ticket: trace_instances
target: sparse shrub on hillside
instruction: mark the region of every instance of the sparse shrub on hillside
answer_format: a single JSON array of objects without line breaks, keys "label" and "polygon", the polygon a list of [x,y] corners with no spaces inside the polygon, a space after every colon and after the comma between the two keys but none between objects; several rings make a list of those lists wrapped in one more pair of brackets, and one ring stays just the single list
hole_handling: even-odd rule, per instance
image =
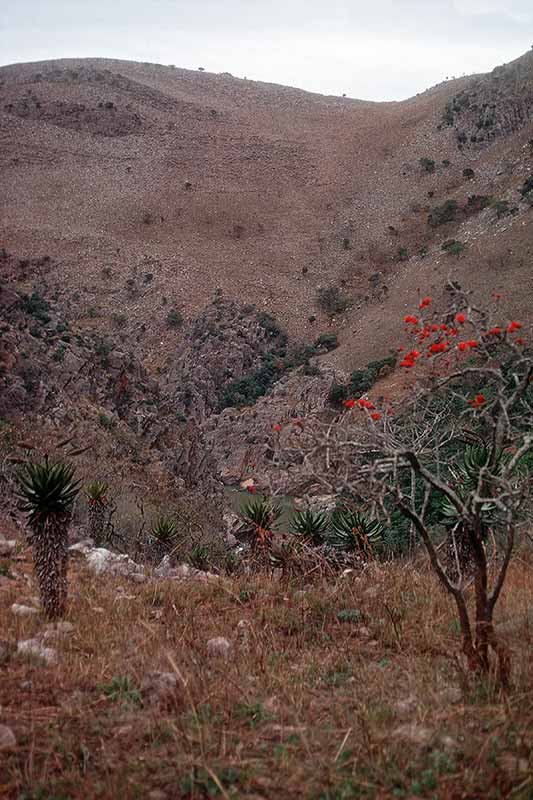
[{"label": "sparse shrub on hillside", "polygon": [[495,200],[492,204],[492,206],[496,212],[497,218],[500,219],[507,216],[511,215],[515,215],[519,210],[517,206],[512,206],[508,201],[502,200]]},{"label": "sparse shrub on hillside", "polygon": [[469,180],[473,179],[475,177],[475,173],[473,169],[471,168],[464,168],[462,173],[463,177]]},{"label": "sparse shrub on hillside", "polygon": [[419,160],[420,165],[426,172],[431,173],[435,172],[436,165],[434,160],[426,157],[424,157]]},{"label": "sparse shrub on hillside", "polygon": [[349,298],[341,291],[339,287],[331,286],[319,289],[317,297],[317,304],[322,310],[331,315],[343,313],[349,308],[350,304]]},{"label": "sparse shrub on hillside", "polygon": [[448,159],[444,159],[442,162],[442,165],[446,168],[448,168],[451,164],[451,163]]},{"label": "sparse shrub on hillside", "polygon": [[122,312],[116,312],[112,314],[112,319],[115,326],[122,328],[127,324],[128,318],[126,314]]},{"label": "sparse shrub on hillside", "polygon": [[166,321],[169,326],[174,328],[180,327],[183,323],[183,317],[181,313],[176,309],[171,309],[168,313],[166,317]]},{"label": "sparse shrub on hillside", "polygon": [[493,201],[493,197],[488,195],[479,195],[475,194],[468,197],[466,208],[467,213],[477,213],[483,210],[491,205]]},{"label": "sparse shrub on hillside", "polygon": [[148,226],[153,224],[154,222],[154,217],[152,213],[147,211],[143,213],[142,220],[143,224],[147,225]]},{"label": "sparse shrub on hillside", "polygon": [[59,618],[65,614],[68,588],[68,530],[71,519],[72,506],[80,488],[80,481],[76,480],[73,467],[60,462],[54,464],[46,458],[42,463],[27,463],[19,474],[19,498],[21,502],[21,509],[26,513],[31,531],[31,542],[42,607],[46,616],[51,620]]},{"label": "sparse shrub on hillside", "polygon": [[400,262],[404,262],[409,260],[409,254],[407,248],[403,247],[398,248],[397,256],[397,260]]},{"label": "sparse shrub on hillside", "polygon": [[112,343],[108,340],[103,338],[99,338],[95,340],[94,347],[96,355],[100,358],[103,366],[107,366],[108,362],[108,357],[112,351],[113,347]]},{"label": "sparse shrub on hillside", "polygon": [[463,253],[466,248],[465,244],[457,240],[452,239],[446,241],[441,245],[441,249],[451,256],[455,256],[457,257]]},{"label": "sparse shrub on hillside", "polygon": [[22,306],[24,311],[32,316],[44,325],[48,324],[51,319],[49,314],[50,306],[47,300],[36,291],[31,294],[22,296]]},{"label": "sparse shrub on hillside", "polygon": [[396,357],[392,355],[369,363],[364,369],[353,371],[351,375],[348,390],[349,394],[362,394],[370,390],[378,379],[392,371],[396,362]]},{"label": "sparse shrub on hillside", "polygon": [[342,240],[343,249],[348,250],[352,247],[351,246],[350,239],[346,237]]},{"label": "sparse shrub on hillside", "polygon": [[533,191],[533,176],[531,176],[525,180],[520,191],[521,195],[524,197],[528,195],[529,193]]},{"label": "sparse shrub on hillside", "polygon": [[459,209],[458,203],[454,200],[447,200],[445,203],[432,209],[428,218],[428,224],[433,227],[437,227],[456,220]]},{"label": "sparse shrub on hillside", "polygon": [[324,350],[329,351],[333,350],[337,348],[339,344],[337,334],[333,333],[323,333],[316,339],[314,347],[318,350]]},{"label": "sparse shrub on hillside", "polygon": [[98,417],[99,423],[104,429],[109,431],[113,430],[116,426],[116,420],[112,417],[108,415],[103,412],[101,412]]}]

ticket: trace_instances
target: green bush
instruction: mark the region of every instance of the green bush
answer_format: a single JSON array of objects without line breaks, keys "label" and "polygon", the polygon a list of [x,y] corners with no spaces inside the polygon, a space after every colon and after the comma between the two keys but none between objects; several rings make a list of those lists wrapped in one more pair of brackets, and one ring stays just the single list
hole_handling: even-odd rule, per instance
[{"label": "green bush", "polygon": [[171,327],[180,327],[183,323],[183,317],[179,311],[175,309],[171,309],[166,316],[166,320],[167,324]]},{"label": "green bush", "polygon": [[469,179],[469,180],[474,178],[475,177],[475,173],[473,169],[471,168],[464,168],[462,174],[464,178]]},{"label": "green bush", "polygon": [[342,313],[346,311],[350,305],[349,297],[342,293],[338,286],[332,286],[319,289],[317,297],[317,304],[322,310],[331,315]]},{"label": "green bush", "polygon": [[424,157],[419,159],[420,166],[427,172],[432,174],[435,170],[436,166],[434,160]]},{"label": "green bush", "polygon": [[460,241],[451,239],[446,241],[442,244],[441,249],[448,253],[448,255],[454,256],[458,256],[463,253],[466,248],[466,245]]},{"label": "green bush", "polygon": [[35,291],[30,295],[26,295],[22,297],[22,306],[24,311],[32,316],[40,322],[45,325],[49,323],[51,318],[48,313],[50,309],[49,303],[37,292]]},{"label": "green bush", "polygon": [[388,371],[394,367],[396,360],[396,356],[387,356],[386,358],[371,362],[363,369],[352,372],[348,388],[349,395],[359,396],[371,389],[374,384],[382,373]]},{"label": "green bush", "polygon": [[458,203],[454,200],[447,200],[445,203],[432,209],[428,218],[428,224],[433,227],[437,227],[456,220],[459,208]]},{"label": "green bush", "polygon": [[314,346],[316,349],[329,351],[333,350],[337,348],[339,344],[337,335],[334,333],[324,333],[319,336],[315,342]]}]

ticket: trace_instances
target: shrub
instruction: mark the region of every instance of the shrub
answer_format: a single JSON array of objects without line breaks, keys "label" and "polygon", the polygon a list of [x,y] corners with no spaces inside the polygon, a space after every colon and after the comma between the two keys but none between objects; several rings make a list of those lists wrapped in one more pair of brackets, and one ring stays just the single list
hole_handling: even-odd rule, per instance
[{"label": "shrub", "polygon": [[333,350],[337,348],[339,344],[337,335],[334,333],[322,333],[315,342],[314,347],[320,350],[324,350],[329,351]]},{"label": "shrub", "polygon": [[404,247],[400,247],[397,253],[397,257],[398,261],[403,262],[409,260],[409,255],[408,250]]},{"label": "shrub", "polygon": [[175,309],[171,309],[168,313],[166,317],[166,321],[169,326],[174,328],[180,327],[183,323],[183,316],[179,311]]},{"label": "shrub", "polygon": [[456,220],[457,214],[459,208],[458,203],[454,200],[447,200],[445,203],[432,209],[428,218],[428,224],[433,227],[437,227]]},{"label": "shrub", "polygon": [[466,208],[466,212],[475,213],[480,212],[491,205],[493,200],[492,196],[484,195],[479,195],[475,194],[468,197]]},{"label": "shrub", "polygon": [[101,412],[98,417],[99,422],[102,427],[107,430],[113,430],[116,425],[116,420],[112,417],[107,415],[103,412]]},{"label": "shrub", "polygon": [[509,202],[504,200],[497,200],[492,203],[493,208],[496,212],[497,218],[500,219],[506,216],[511,215],[518,213],[518,207],[514,206],[511,206]]},{"label": "shrub", "polygon": [[348,250],[349,250],[351,246],[350,239],[345,237],[342,241],[343,249]]},{"label": "shrub", "polygon": [[444,242],[441,247],[442,250],[448,253],[448,255],[454,256],[458,256],[462,254],[466,248],[466,245],[460,241],[451,239]]},{"label": "shrub", "polygon": [[102,546],[105,540],[106,516],[106,511],[108,504],[108,494],[109,486],[106,482],[98,480],[94,480],[87,485],[85,491],[88,504],[88,531],[90,538],[92,538],[96,547]]},{"label": "shrub", "polygon": [[249,544],[252,550],[256,550],[260,546],[268,546],[282,513],[281,507],[269,499],[256,498],[243,505],[240,514],[243,519],[244,525],[237,533],[237,538]]},{"label": "shrub", "polygon": [[38,292],[34,291],[30,296],[26,295],[22,297],[22,306],[24,311],[32,316],[40,322],[45,325],[50,322],[50,317],[48,313],[50,309],[49,303]]},{"label": "shrub", "polygon": [[419,160],[420,165],[426,172],[431,173],[435,172],[436,165],[434,160],[424,157]]},{"label": "shrub", "polygon": [[363,369],[352,372],[348,388],[348,394],[355,396],[359,396],[370,390],[380,376],[391,371],[396,362],[396,356],[387,356],[385,358],[371,362]]},{"label": "shrub", "polygon": [[322,310],[331,315],[342,313],[346,311],[350,306],[350,302],[347,296],[342,293],[339,287],[333,286],[319,289],[317,299],[317,304]]},{"label": "shrub", "polygon": [[382,540],[384,533],[384,526],[377,520],[371,520],[359,511],[355,511],[345,507],[339,507],[333,514],[331,520],[331,529],[327,539],[329,545],[345,553],[356,553],[368,557],[373,556],[375,547]]},{"label": "shrub", "polygon": [[474,178],[475,177],[475,173],[473,169],[471,168],[465,168],[462,173],[463,177],[470,180]]}]

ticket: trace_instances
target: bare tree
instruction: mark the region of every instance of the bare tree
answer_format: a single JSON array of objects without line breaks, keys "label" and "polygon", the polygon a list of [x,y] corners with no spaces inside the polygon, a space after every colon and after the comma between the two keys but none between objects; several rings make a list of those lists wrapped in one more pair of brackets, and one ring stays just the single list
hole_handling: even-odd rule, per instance
[{"label": "bare tree", "polygon": [[[505,687],[510,679],[511,657],[504,643],[498,638],[493,622],[494,610],[502,591],[518,534],[525,525],[524,506],[531,483],[529,454],[533,446],[533,355],[520,335],[522,325],[514,320],[502,325],[491,324],[489,311],[472,307],[469,295],[452,285],[449,308],[439,319],[431,311],[431,297],[421,300],[418,312],[405,318],[406,329],[414,340],[414,348],[405,352],[400,366],[414,379],[395,401],[379,404],[366,397],[348,399],[342,414],[318,416],[307,421],[304,434],[300,431],[279,454],[279,463],[312,478],[327,492],[345,496],[391,526],[398,525],[398,512],[407,524],[407,539],[422,541],[439,581],[456,603],[464,651],[471,669],[486,674],[491,668],[490,652],[494,652],[500,685]],[[497,556],[492,563],[488,553],[489,538],[495,545]],[[438,544],[438,532],[445,533],[444,544]],[[469,600],[473,583],[474,609]]]}]

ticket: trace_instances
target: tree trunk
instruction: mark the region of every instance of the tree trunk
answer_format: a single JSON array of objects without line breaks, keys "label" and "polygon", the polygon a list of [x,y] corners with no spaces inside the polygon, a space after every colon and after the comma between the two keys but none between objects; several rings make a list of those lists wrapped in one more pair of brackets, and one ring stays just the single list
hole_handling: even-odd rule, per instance
[{"label": "tree trunk", "polygon": [[64,514],[59,516],[49,515],[43,523],[36,523],[32,540],[33,557],[39,588],[42,607],[47,618],[51,620],[60,618],[64,615],[66,608],[68,585],[67,573],[68,569],[68,528],[70,521],[70,515]]},{"label": "tree trunk", "polygon": [[89,506],[88,515],[88,531],[90,538],[92,538],[96,547],[100,547],[104,544],[105,516],[106,508],[104,504],[94,500]]}]

